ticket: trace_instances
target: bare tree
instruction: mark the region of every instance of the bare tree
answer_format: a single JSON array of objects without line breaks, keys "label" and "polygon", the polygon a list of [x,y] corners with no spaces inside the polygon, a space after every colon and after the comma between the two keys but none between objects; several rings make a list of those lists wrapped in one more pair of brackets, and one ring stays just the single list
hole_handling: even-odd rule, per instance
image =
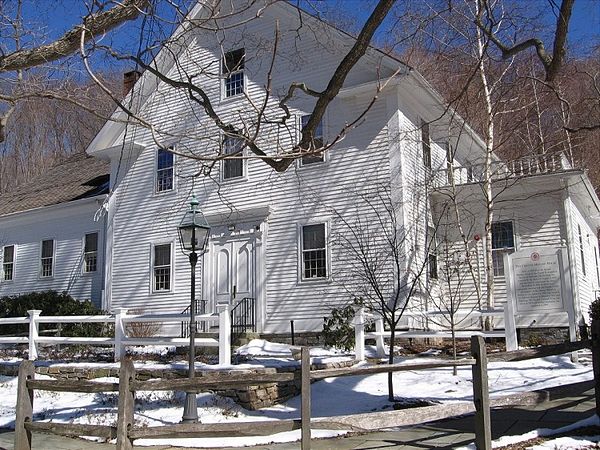
[{"label": "bare tree", "polygon": [[[334,247],[339,248],[345,262],[343,274],[338,274],[338,280],[354,298],[358,298],[367,309],[380,315],[390,332],[388,363],[394,363],[396,331],[410,303],[423,300],[425,294],[421,289],[422,283],[427,275],[429,240],[420,232],[423,224],[406,224],[402,215],[402,206],[393,196],[390,185],[382,185],[368,191],[356,194],[356,214],[350,215],[333,210],[336,227],[336,232],[332,239]],[[388,373],[388,401],[394,401],[394,393],[392,373]],[[427,217],[421,217],[422,222]]]}]

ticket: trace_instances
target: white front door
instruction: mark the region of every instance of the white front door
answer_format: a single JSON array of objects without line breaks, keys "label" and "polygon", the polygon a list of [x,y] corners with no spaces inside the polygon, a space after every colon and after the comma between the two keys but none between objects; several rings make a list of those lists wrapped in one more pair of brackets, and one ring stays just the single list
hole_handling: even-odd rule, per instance
[{"label": "white front door", "polygon": [[254,269],[255,265],[254,244],[254,235],[243,236],[227,239],[229,240],[213,242],[212,247],[213,278],[212,283],[214,304],[230,303],[234,304],[245,297],[254,297]]}]

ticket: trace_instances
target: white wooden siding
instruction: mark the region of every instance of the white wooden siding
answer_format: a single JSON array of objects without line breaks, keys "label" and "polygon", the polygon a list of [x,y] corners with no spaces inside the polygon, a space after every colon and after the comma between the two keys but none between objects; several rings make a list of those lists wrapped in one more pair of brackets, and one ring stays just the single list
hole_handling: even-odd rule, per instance
[{"label": "white wooden siding", "polygon": [[[15,261],[13,281],[0,281],[0,296],[21,294],[34,291],[53,290],[60,292],[64,291],[79,300],[91,300],[96,307],[101,307],[103,284],[103,274],[104,222],[102,218],[98,221],[94,221],[94,216],[99,207],[101,201],[87,199],[64,204],[42,208],[0,218],[0,245],[15,245]],[[90,273],[82,273],[84,234],[98,232],[98,271]],[[39,277],[40,271],[41,240],[54,239],[53,277]]]}]

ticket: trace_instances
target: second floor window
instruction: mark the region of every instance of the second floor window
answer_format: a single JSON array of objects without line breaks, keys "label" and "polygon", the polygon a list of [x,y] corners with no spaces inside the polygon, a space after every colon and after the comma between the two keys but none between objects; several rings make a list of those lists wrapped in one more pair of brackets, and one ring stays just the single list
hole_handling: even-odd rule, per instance
[{"label": "second floor window", "polygon": [[84,273],[89,273],[97,271],[98,242],[98,233],[90,233],[85,235],[84,244],[84,263],[83,267]]},{"label": "second floor window", "polygon": [[431,157],[431,149],[430,132],[430,128],[429,123],[422,120],[421,123],[421,137],[422,149],[423,163],[426,168],[431,168],[432,164]]},{"label": "second floor window", "polygon": [[3,275],[2,279],[5,281],[12,281],[14,276],[14,258],[15,255],[14,250],[14,244],[9,246],[4,246],[3,251]]},{"label": "second floor window", "polygon": [[157,152],[156,175],[156,192],[160,192],[172,190],[174,187],[174,155],[170,151],[163,149],[159,149]]},{"label": "second floor window", "polygon": [[243,144],[242,139],[226,136],[223,141],[223,151],[224,155],[232,155],[233,159],[224,159],[222,163],[222,178],[225,180],[229,179],[240,178],[244,176]]},{"label": "second floor window", "polygon": [[40,277],[53,277],[54,255],[54,240],[43,240],[41,244],[41,256]]},{"label": "second floor window", "polygon": [[159,245],[155,245],[153,249],[153,292],[170,291],[171,289],[171,244],[163,244]]},{"label": "second floor window", "polygon": [[512,254],[515,250],[515,245],[513,223],[512,221],[505,221],[501,222],[496,222],[492,224],[492,255],[494,276],[505,276],[504,258],[504,254]]},{"label": "second floor window", "polygon": [[224,77],[224,93],[226,98],[241,94],[244,92],[244,77],[245,55],[245,50],[244,48],[226,52],[222,61],[222,73]]},{"label": "second floor window", "polygon": [[302,280],[324,279],[328,276],[327,265],[327,253],[325,223],[320,224],[306,225],[302,226],[301,247],[302,268]]},{"label": "second floor window", "polygon": [[[306,149],[311,150],[317,149],[323,147],[324,143],[323,134],[323,124],[321,120],[315,129],[312,141]],[[310,155],[302,156],[301,161],[301,165],[303,166],[324,161],[324,153],[319,153]],[[307,124],[311,116],[309,115],[303,115],[301,118],[301,129],[303,129]]]}]

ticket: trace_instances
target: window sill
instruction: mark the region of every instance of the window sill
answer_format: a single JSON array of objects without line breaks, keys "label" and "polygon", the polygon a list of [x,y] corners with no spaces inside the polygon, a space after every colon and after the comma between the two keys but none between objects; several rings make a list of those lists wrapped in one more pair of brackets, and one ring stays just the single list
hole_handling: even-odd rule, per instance
[{"label": "window sill", "polygon": [[332,283],[332,279],[330,278],[313,278],[309,279],[302,279],[296,284],[300,286],[317,285],[323,285]]},{"label": "window sill", "polygon": [[246,98],[246,90],[244,89],[245,90],[241,93],[235,95],[229,96],[225,96],[224,92],[221,92],[220,105],[226,105],[240,99],[241,98]]},{"label": "window sill", "polygon": [[153,195],[153,197],[160,197],[164,196],[175,195],[177,192],[176,188],[173,188],[168,190],[158,191],[154,190]]},{"label": "window sill", "polygon": [[163,296],[172,294],[175,292],[172,290],[162,290],[158,291],[151,291],[151,295],[156,296]]},{"label": "window sill", "polygon": [[246,182],[248,181],[248,177],[249,176],[245,175],[244,176],[232,178],[223,179],[223,177],[220,181],[220,183],[226,185],[233,185]]}]

